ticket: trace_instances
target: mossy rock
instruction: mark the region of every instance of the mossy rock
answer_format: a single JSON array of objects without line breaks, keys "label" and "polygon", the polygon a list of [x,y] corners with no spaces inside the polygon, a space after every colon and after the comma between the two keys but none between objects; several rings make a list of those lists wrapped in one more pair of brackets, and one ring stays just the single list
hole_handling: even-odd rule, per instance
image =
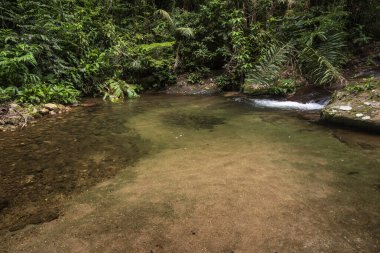
[{"label": "mossy rock", "polygon": [[339,91],[334,94],[331,102],[322,112],[321,117],[322,121],[328,122],[341,125],[373,131],[380,132],[380,87],[375,87],[374,89],[357,92],[351,92],[348,90]]}]

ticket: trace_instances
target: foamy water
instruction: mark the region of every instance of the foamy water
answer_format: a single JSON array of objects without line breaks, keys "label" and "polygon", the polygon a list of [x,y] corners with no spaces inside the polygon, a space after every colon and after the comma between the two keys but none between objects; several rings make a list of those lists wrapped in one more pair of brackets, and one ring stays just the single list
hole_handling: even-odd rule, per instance
[{"label": "foamy water", "polygon": [[249,103],[256,107],[265,108],[269,108],[287,110],[302,110],[307,111],[316,110],[320,110],[324,108],[328,102],[329,101],[325,101],[322,103],[310,102],[306,103],[302,103],[291,101],[280,101],[268,99],[250,99],[244,100],[238,99],[236,100],[240,102],[244,101]]},{"label": "foamy water", "polygon": [[311,102],[309,103],[302,103],[290,101],[280,101],[264,99],[252,99],[249,101],[252,101],[254,105],[259,106],[257,107],[272,108],[284,109],[295,110],[319,110],[323,109],[326,105]]}]

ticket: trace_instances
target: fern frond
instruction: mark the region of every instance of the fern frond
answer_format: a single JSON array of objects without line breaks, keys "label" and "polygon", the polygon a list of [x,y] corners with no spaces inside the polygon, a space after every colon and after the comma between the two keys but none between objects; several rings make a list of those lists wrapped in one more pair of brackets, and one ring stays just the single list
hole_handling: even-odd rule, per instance
[{"label": "fern frond", "polygon": [[184,37],[193,38],[194,36],[194,30],[192,28],[184,27],[179,27],[181,28],[177,28],[176,31],[178,34]]},{"label": "fern frond", "polygon": [[315,84],[320,85],[326,85],[331,84],[335,82],[345,82],[344,78],[340,71],[340,68],[345,61],[345,57],[343,53],[344,43],[344,34],[338,33],[325,37],[327,38],[316,47],[306,45],[304,49],[301,52],[299,57],[302,71],[307,76],[309,80]]},{"label": "fern frond", "polygon": [[280,74],[286,64],[289,60],[289,55],[293,47],[289,42],[288,44],[280,45],[274,44],[263,50],[257,64],[252,72],[248,74],[246,81],[249,83],[260,84],[258,85],[268,86],[272,85],[278,79]]},{"label": "fern frond", "polygon": [[169,13],[166,11],[162,9],[160,9],[156,11],[155,14],[160,16],[162,18],[166,20],[173,25],[174,23],[174,22]]}]

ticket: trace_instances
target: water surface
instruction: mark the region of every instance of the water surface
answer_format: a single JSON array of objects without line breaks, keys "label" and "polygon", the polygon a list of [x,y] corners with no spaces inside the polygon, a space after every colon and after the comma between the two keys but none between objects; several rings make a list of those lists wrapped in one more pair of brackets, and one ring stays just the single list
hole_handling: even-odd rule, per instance
[{"label": "water surface", "polygon": [[0,231],[8,252],[202,252],[379,252],[380,245],[380,140],[378,136],[321,126],[305,118],[306,112],[266,110],[220,97],[181,97],[156,95],[121,104],[106,104],[100,101],[93,107],[79,108],[60,118],[55,117],[43,119],[25,130],[12,133],[0,133],[1,147],[0,174],[1,178],[0,197],[5,204],[0,214]]}]

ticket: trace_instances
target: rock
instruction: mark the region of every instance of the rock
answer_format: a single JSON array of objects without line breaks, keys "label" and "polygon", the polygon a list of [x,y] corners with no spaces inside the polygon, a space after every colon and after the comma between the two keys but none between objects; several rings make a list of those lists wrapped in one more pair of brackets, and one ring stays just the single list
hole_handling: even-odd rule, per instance
[{"label": "rock", "polygon": [[33,175],[27,175],[27,177],[26,175],[22,181],[22,184],[27,185],[31,184],[35,182],[35,176]]},{"label": "rock", "polygon": [[222,95],[225,97],[229,98],[234,97],[239,97],[243,95],[239,92],[226,92]]},{"label": "rock", "polygon": [[15,103],[11,103],[9,106],[10,108],[15,109],[21,107],[19,105]]},{"label": "rock", "polygon": [[36,225],[48,222],[50,222],[59,218],[59,214],[58,210],[45,210],[43,211],[38,212],[40,213],[33,214],[28,217],[24,217],[20,219],[9,228],[9,231],[12,232],[23,229],[24,228],[28,225],[33,224],[31,225]]},{"label": "rock", "polygon": [[338,106],[334,108],[344,111],[351,111],[353,108],[350,106]]},{"label": "rock", "polygon": [[0,115],[5,115],[9,112],[9,108],[7,107],[0,107]]},{"label": "rock", "polygon": [[43,223],[52,221],[59,218],[59,214],[58,211],[46,211],[32,216],[28,219],[28,223],[31,224],[38,225],[36,224],[41,224]]},{"label": "rock", "polygon": [[[376,132],[380,132],[380,95],[372,95],[374,92],[369,90],[365,91],[352,93],[346,90],[343,90],[335,93],[332,100],[329,105],[326,106],[322,112],[321,116],[321,120],[327,122],[357,128],[363,129]],[[376,94],[380,94],[380,82],[376,87]]]},{"label": "rock", "polygon": [[45,108],[51,111],[59,109],[58,108],[58,106],[57,105],[52,103],[47,103],[49,104],[45,104],[44,107]]},{"label": "rock", "polygon": [[177,83],[172,85],[168,86],[163,92],[167,94],[178,95],[176,94],[187,95],[208,95],[217,94],[221,92],[221,89],[211,80],[214,78],[210,77],[204,78],[200,83],[196,84],[192,84],[188,82],[186,73],[177,77]]},{"label": "rock", "polygon": [[50,115],[56,115],[57,113],[53,111],[50,111]]},{"label": "rock", "polygon": [[5,199],[0,198],[0,212],[4,209],[8,207],[9,205],[9,201]]},{"label": "rock", "polygon": [[81,106],[84,107],[92,107],[96,105],[95,103],[85,102],[87,103],[82,103]]},{"label": "rock", "polygon": [[64,111],[66,107],[64,106],[65,105],[59,104],[57,105],[58,109],[62,111],[63,109]]},{"label": "rock", "polygon": [[45,115],[49,113],[49,109],[45,108],[43,108],[39,110],[39,113],[43,115]]},{"label": "rock", "polygon": [[37,114],[38,112],[37,108],[33,108],[31,112],[33,114]]}]

